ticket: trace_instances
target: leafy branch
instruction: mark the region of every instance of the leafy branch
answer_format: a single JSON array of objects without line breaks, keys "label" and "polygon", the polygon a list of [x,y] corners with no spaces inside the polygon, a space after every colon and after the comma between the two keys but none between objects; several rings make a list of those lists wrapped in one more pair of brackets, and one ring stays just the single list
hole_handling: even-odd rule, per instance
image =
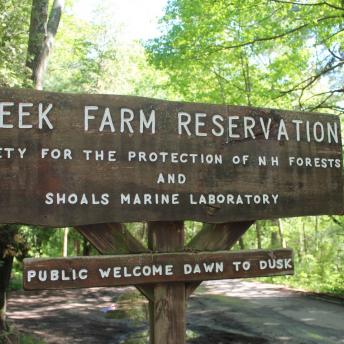
[{"label": "leafy branch", "polygon": [[[318,73],[309,77],[306,79],[295,85],[295,86],[288,90],[284,91],[280,91],[280,95],[276,97],[276,99],[289,93],[291,93],[297,91],[304,91],[309,87],[315,83],[319,78],[332,71],[343,65],[344,65],[344,60],[334,65],[330,63],[325,66],[325,68]],[[342,92],[342,88],[340,91]]]},{"label": "leafy branch", "polygon": [[326,1],[315,3],[311,3],[309,2],[303,3],[295,1],[279,0],[269,0],[278,3],[282,3],[286,4],[302,6],[327,6],[334,9],[340,10],[344,11],[344,7],[339,7],[330,3]]},{"label": "leafy branch", "polygon": [[[234,49],[247,46],[253,45],[259,42],[270,41],[280,39],[293,33],[301,30],[309,26],[314,25],[314,21],[313,23],[306,23],[282,33],[271,36],[257,38],[250,41],[245,42],[232,45],[228,46],[215,46],[220,49],[215,49],[215,51],[231,49]],[[333,19],[341,18],[344,16],[327,16],[315,20],[316,24],[326,20]]]}]

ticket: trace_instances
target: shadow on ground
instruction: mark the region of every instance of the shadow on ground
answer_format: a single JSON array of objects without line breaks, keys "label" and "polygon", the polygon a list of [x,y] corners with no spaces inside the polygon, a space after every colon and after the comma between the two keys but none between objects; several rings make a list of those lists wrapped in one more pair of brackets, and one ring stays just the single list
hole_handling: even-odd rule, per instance
[{"label": "shadow on ground", "polygon": [[[344,305],[321,304],[317,301],[310,301],[300,294],[273,286],[257,283],[222,281],[206,283],[189,299],[187,317],[187,344],[321,344],[332,344],[344,343],[344,331],[342,327],[344,316]],[[48,344],[72,343],[95,344],[146,344],[148,340],[148,303],[134,288],[95,288],[91,289],[35,292],[14,292],[9,297],[9,318],[18,330],[27,332],[36,336]],[[338,326],[334,323],[333,319],[338,319]]]}]

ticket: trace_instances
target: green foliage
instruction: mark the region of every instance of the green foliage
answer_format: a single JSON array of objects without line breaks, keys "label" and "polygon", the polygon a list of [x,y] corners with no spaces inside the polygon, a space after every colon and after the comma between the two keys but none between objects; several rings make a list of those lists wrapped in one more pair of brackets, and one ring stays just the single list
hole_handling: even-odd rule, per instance
[{"label": "green foliage", "polygon": [[[336,217],[323,216],[319,217],[306,217],[283,219],[282,222],[284,239],[287,247],[292,248],[294,252],[295,268],[295,276],[265,278],[259,280],[290,285],[290,286],[318,292],[323,292],[335,294],[344,295],[344,223],[341,223],[341,217]],[[262,248],[267,249],[273,247],[271,234],[278,231],[275,221],[261,221]],[[256,239],[256,228],[253,226],[244,236],[244,240],[246,247],[252,249],[257,248]]]},{"label": "green foliage", "polygon": [[42,340],[38,339],[38,338],[26,333],[20,332],[11,327],[10,327],[8,331],[2,332],[1,331],[0,338],[0,344],[12,344],[16,343],[21,344],[42,344],[46,343]]},{"label": "green foliage", "polygon": [[19,337],[19,343],[22,344],[45,344],[45,342],[44,341],[30,335],[26,334],[20,334]]},{"label": "green foliage", "polygon": [[203,225],[202,223],[194,221],[186,221],[184,222],[185,228],[185,243],[188,244],[192,238],[194,238],[201,229],[202,229]]},{"label": "green foliage", "polygon": [[19,257],[19,258],[23,257],[27,254],[28,248],[27,244],[24,238],[18,231],[18,227],[9,225],[1,225],[0,228],[1,233],[0,240],[0,260],[7,257]]},{"label": "green foliage", "polygon": [[312,6],[301,2],[250,0],[246,1],[208,0],[170,0],[162,24],[163,33],[160,37],[147,43],[146,47],[152,63],[169,74],[171,87],[182,95],[185,100],[287,108],[312,109],[340,109],[339,98],[342,93],[343,71],[343,17],[344,9],[341,1],[323,2]]},{"label": "green foliage", "polygon": [[[64,228],[50,228],[31,226],[22,226],[20,230],[21,235],[24,237],[29,249],[27,253],[27,257],[46,257],[53,256],[57,257],[62,255],[63,251]],[[82,255],[83,243],[83,238],[76,230],[70,229],[68,236],[68,244],[67,251],[68,255],[78,256]],[[21,266],[15,264],[14,269],[20,272]]]},{"label": "green foliage", "polygon": [[123,43],[118,40],[118,31],[113,26],[109,26],[103,23],[112,23],[112,21],[102,17],[102,21],[98,18],[99,23],[88,23],[78,19],[71,15],[63,15],[61,26],[57,38],[55,48],[52,54],[45,83],[45,89],[53,91],[122,94],[162,98],[173,97],[172,93],[162,87],[167,80],[165,74],[157,71],[147,63],[144,49],[139,42]]},{"label": "green foliage", "polygon": [[22,264],[17,261],[14,262],[14,266],[12,269],[10,284],[9,285],[8,290],[12,291],[13,290],[21,290],[23,286],[23,282]]},{"label": "green foliage", "polygon": [[49,229],[40,227],[32,226],[22,226],[20,230],[30,248],[28,255],[33,257],[54,255],[58,256],[62,253],[61,244],[61,239],[62,235],[61,230],[57,229]]},{"label": "green foliage", "polygon": [[29,79],[30,71],[26,68],[25,64],[27,53],[27,46],[29,23],[30,17],[31,1],[27,0],[18,1],[8,0],[2,0],[0,3],[0,80],[0,86],[17,87],[27,86],[30,84]]}]

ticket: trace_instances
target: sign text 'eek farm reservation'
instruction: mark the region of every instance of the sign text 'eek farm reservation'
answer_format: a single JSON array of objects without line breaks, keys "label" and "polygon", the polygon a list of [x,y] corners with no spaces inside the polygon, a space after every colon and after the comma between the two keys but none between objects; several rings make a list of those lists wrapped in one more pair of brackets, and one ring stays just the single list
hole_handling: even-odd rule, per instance
[{"label": "sign text 'eek farm reservation'", "polygon": [[60,94],[25,90],[0,89],[0,223],[21,223],[58,226],[137,221],[169,221],[189,219],[212,223],[319,214],[337,214],[343,212],[341,130],[338,116],[244,107],[175,102],[125,96]]}]

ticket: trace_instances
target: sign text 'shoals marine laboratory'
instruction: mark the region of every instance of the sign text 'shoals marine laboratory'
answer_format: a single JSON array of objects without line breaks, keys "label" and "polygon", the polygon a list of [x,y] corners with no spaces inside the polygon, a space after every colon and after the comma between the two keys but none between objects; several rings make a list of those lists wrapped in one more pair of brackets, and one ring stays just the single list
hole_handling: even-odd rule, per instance
[{"label": "sign text 'shoals marine laboratory'", "polygon": [[1,179],[0,218],[2,223],[22,223],[52,226],[65,226],[116,222],[193,220],[214,223],[307,215],[341,213],[343,209],[341,135],[339,118],[332,115],[230,106],[174,102],[127,96],[59,94],[26,90],[0,89],[0,175]]}]

